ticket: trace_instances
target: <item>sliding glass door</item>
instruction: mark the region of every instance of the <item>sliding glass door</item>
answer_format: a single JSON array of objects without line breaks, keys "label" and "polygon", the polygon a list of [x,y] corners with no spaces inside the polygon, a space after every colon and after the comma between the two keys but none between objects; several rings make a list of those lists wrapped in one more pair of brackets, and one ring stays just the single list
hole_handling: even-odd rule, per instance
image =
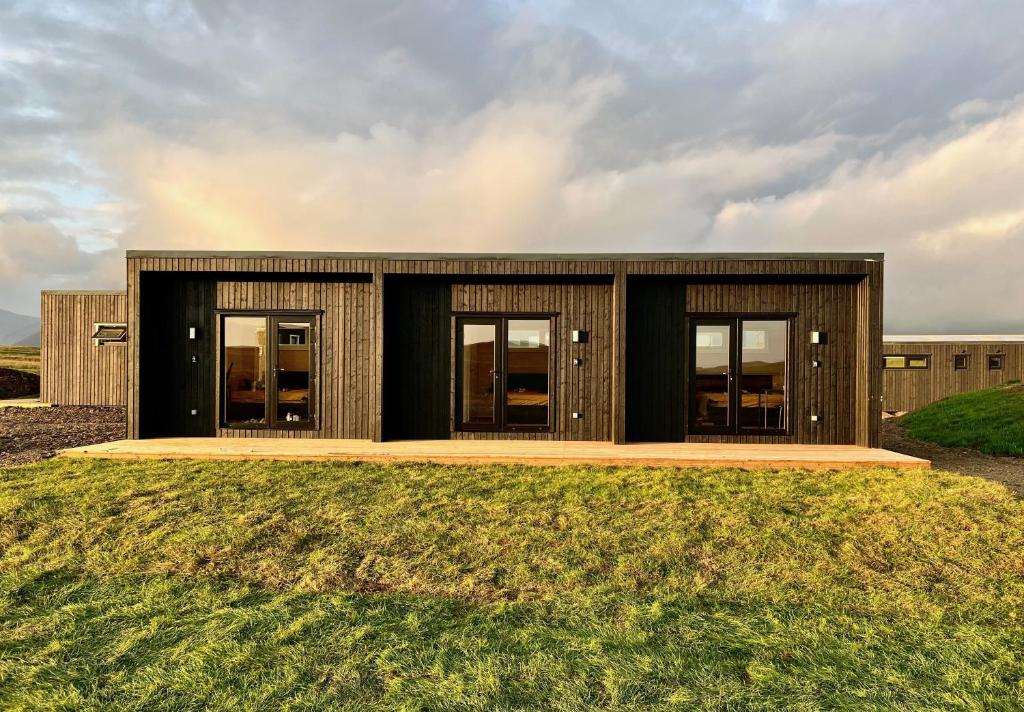
[{"label": "sliding glass door", "polygon": [[465,317],[457,319],[456,390],[457,425],[460,430],[503,431],[541,431],[551,429],[551,379],[550,318]]},{"label": "sliding glass door", "polygon": [[221,426],[254,429],[306,429],[315,427],[315,317],[310,315],[232,314],[221,316]]},{"label": "sliding glass door", "polygon": [[784,318],[752,317],[700,318],[690,319],[690,403],[689,432],[695,434],[783,434],[788,426],[788,356],[790,348],[789,320]]}]

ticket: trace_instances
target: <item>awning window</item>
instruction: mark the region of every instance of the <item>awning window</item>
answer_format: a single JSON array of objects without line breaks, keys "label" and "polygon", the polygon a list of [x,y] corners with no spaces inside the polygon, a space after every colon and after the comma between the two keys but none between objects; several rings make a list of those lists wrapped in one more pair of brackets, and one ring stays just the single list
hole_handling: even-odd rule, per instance
[{"label": "awning window", "polygon": [[94,325],[94,332],[91,338],[96,346],[101,346],[108,343],[122,343],[127,341],[127,328],[126,324],[99,323]]}]

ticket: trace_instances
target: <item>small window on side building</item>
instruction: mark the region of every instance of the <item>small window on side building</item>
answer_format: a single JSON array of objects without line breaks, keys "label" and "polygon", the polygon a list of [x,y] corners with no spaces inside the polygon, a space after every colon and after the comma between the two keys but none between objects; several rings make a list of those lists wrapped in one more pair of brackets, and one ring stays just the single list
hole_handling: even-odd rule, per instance
[{"label": "small window on side building", "polygon": [[883,368],[891,370],[923,370],[929,368],[929,355],[883,355]]},{"label": "small window on side building", "polygon": [[954,354],[954,370],[964,370],[968,369],[969,365],[969,354],[963,353],[965,354]]},{"label": "small window on side building", "polygon": [[987,358],[988,370],[1003,370],[1003,354],[988,354]]},{"label": "small window on side building", "polygon": [[125,324],[107,323],[95,323],[92,338],[94,345],[99,346],[110,343],[124,343],[127,339],[127,329]]}]

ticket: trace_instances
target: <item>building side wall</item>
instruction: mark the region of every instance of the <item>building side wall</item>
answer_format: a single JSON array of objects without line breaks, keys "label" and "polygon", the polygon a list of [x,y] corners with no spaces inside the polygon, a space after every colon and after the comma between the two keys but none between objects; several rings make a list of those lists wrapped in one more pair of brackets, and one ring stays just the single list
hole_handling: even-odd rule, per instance
[{"label": "building side wall", "polygon": [[[1024,380],[1024,343],[1012,342],[965,343],[961,342],[924,342],[920,343],[886,343],[882,354],[903,355],[926,355],[930,356],[929,369],[884,369],[885,387],[881,410],[888,412],[905,412],[915,410],[935,401],[954,395],[1000,385],[1012,380]],[[1003,370],[989,370],[986,356],[995,353],[1004,353]],[[954,370],[954,356],[965,352],[969,357],[968,369]]]},{"label": "building side wall", "polygon": [[126,371],[127,347],[124,342],[95,346],[91,339],[95,323],[122,323],[126,321],[127,298],[125,293],[43,292],[41,296],[40,329],[40,400],[54,404],[73,405],[124,406],[126,401]]}]

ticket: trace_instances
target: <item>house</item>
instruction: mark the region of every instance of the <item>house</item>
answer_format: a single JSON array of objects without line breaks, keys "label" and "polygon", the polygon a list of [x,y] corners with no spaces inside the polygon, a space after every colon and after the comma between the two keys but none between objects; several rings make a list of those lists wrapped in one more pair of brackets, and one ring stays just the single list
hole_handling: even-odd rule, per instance
[{"label": "house", "polygon": [[846,444],[877,447],[881,405],[882,254],[656,254],[528,255],[180,252],[130,251],[127,256],[127,408],[129,438],[206,436],[237,437],[396,439],[531,439],[627,442],[656,441]]},{"label": "house", "polygon": [[973,391],[1024,379],[1024,335],[891,335],[884,336],[883,354],[884,380],[883,411],[889,414],[908,412],[955,394]]}]

